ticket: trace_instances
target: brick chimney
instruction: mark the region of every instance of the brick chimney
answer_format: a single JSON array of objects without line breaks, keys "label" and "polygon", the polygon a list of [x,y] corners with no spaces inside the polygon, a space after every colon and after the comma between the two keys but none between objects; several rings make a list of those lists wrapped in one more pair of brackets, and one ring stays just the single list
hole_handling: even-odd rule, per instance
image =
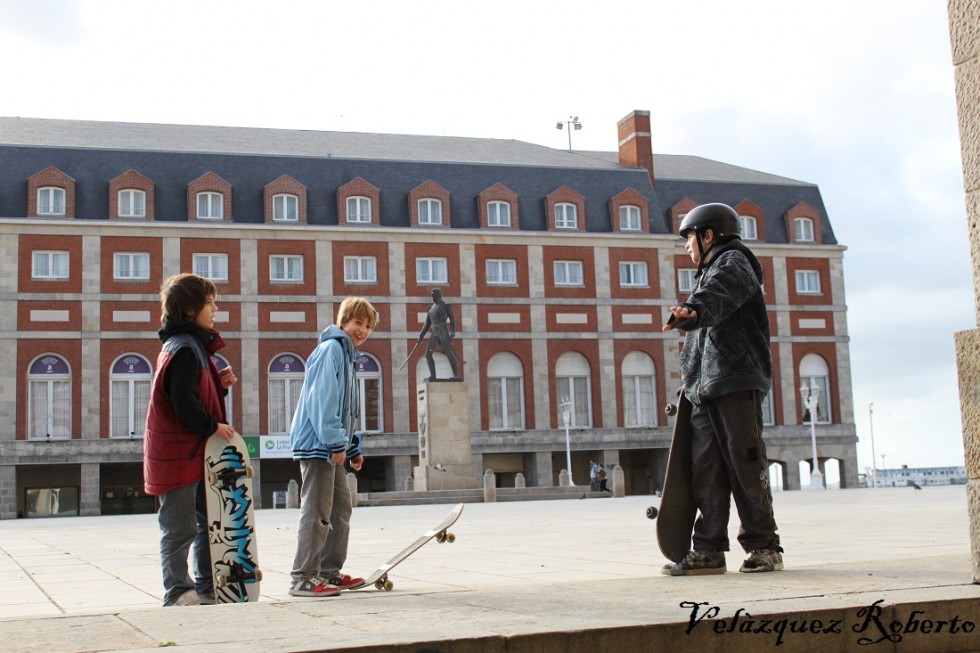
[{"label": "brick chimney", "polygon": [[622,165],[643,168],[648,171],[652,185],[655,185],[655,181],[653,165],[652,142],[649,111],[634,110],[618,122],[619,161]]}]

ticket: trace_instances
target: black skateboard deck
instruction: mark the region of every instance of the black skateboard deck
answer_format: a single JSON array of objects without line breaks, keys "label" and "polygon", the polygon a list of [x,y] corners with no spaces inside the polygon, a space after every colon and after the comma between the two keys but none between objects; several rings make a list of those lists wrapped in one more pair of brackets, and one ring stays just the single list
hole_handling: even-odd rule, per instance
[{"label": "black skateboard deck", "polygon": [[668,416],[674,408],[674,426],[663,490],[657,517],[657,536],[660,549],[667,558],[674,562],[680,562],[691,549],[692,533],[698,512],[691,489],[692,459],[692,439],[690,423],[692,405],[681,392],[676,407],[668,406]]}]

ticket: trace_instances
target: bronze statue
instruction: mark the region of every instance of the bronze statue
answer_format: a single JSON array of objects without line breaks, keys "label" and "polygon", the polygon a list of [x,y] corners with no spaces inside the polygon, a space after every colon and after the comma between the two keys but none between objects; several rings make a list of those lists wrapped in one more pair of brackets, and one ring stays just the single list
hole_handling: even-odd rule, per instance
[{"label": "bronze statue", "polygon": [[456,323],[452,305],[443,301],[440,288],[434,288],[431,293],[433,304],[429,307],[425,323],[419,335],[417,344],[422,342],[427,332],[429,333],[429,339],[425,355],[430,373],[428,381],[436,381],[435,361],[432,355],[437,345],[442,353],[448,358],[452,371],[452,380],[459,380],[456,356],[452,344],[456,330]]}]

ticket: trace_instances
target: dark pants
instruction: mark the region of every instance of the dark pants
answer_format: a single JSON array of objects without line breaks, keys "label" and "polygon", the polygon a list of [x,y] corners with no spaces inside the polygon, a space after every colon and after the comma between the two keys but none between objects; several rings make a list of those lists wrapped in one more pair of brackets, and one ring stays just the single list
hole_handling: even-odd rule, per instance
[{"label": "dark pants", "polygon": [[733,497],[741,524],[738,540],[745,552],[763,548],[776,549],[780,544],[773,512],[766,447],[762,438],[761,393],[756,391],[740,391],[705,401],[701,406],[692,406],[692,489],[700,514],[695,524],[693,538],[694,550],[729,551],[728,525],[731,501]]}]

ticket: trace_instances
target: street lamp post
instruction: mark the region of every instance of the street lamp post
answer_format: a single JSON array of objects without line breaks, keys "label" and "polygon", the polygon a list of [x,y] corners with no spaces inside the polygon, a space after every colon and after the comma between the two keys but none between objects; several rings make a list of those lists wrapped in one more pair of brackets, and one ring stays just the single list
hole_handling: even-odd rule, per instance
[{"label": "street lamp post", "polygon": [[875,459],[875,450],[873,426],[873,402],[870,402],[868,407],[869,415],[869,428],[872,452],[872,463],[873,467],[872,472],[873,488],[878,488],[877,475],[877,469]]},{"label": "street lamp post", "polygon": [[568,148],[570,152],[572,150],[571,135],[572,130],[582,130],[582,124],[579,120],[578,116],[568,118],[570,119],[566,121],[558,121],[555,127],[559,130],[561,130],[567,126],[568,138]]},{"label": "street lamp post", "polygon": [[567,396],[562,398],[559,406],[561,413],[565,431],[566,441],[566,461],[569,486],[572,487],[574,486],[572,470],[570,446],[570,431],[569,433],[571,418],[571,404],[570,400]]},{"label": "street lamp post", "polygon": [[810,480],[810,490],[820,490],[824,489],[823,476],[819,470],[817,453],[815,429],[816,415],[820,391],[814,383],[808,387],[804,384],[800,389],[801,397],[804,405],[809,413],[810,418],[812,449],[812,468]]}]

